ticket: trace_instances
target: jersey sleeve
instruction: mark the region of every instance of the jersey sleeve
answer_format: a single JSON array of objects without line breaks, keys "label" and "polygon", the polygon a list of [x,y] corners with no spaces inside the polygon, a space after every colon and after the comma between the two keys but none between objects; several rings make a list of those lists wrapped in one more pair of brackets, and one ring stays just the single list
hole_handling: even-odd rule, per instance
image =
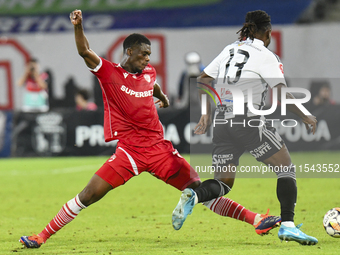
[{"label": "jersey sleeve", "polygon": [[266,81],[268,85],[272,88],[281,83],[285,85],[286,85],[286,82],[284,77],[283,66],[278,56],[271,52],[269,52],[263,63],[260,67],[260,74],[262,78]]},{"label": "jersey sleeve", "polygon": [[222,60],[228,58],[229,54],[228,47],[228,45],[207,67],[203,70],[206,74],[215,79],[217,79],[219,75],[219,71]]},{"label": "jersey sleeve", "polygon": [[113,66],[111,62],[104,59],[105,58],[100,57],[100,63],[94,69],[90,69],[90,70],[100,81],[106,83],[104,82],[109,82],[108,78],[109,79],[110,78],[108,74],[112,73],[110,71],[110,70]]}]

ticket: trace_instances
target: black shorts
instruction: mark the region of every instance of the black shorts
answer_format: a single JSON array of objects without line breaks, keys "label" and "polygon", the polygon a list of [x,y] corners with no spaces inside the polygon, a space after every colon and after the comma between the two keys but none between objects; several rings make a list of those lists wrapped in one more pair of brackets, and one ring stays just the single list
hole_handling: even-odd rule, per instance
[{"label": "black shorts", "polygon": [[213,130],[213,146],[212,161],[213,165],[227,165],[231,163],[238,165],[240,156],[247,150],[259,161],[262,161],[272,156],[282,148],[284,142],[280,136],[276,131],[271,122],[267,122],[264,118],[260,120],[260,116],[250,117],[242,117],[238,116],[235,118],[226,120],[229,122],[223,124],[223,122],[215,122]]}]

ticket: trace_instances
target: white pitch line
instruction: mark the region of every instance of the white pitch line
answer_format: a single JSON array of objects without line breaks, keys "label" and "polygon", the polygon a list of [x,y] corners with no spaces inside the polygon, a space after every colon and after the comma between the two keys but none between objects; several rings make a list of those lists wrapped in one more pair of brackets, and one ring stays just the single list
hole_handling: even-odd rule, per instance
[{"label": "white pitch line", "polygon": [[18,170],[8,170],[0,171],[0,176],[21,176],[42,175],[49,175],[64,174],[80,172],[91,171],[95,172],[99,169],[100,165],[83,165],[85,166],[68,167],[64,168],[48,169],[39,170],[31,171],[26,172],[24,166],[22,169]]}]

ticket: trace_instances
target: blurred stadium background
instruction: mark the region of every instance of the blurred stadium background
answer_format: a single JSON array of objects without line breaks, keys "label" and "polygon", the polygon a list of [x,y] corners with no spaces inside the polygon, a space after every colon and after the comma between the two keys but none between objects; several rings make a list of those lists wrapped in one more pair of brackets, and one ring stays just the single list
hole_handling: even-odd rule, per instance
[{"label": "blurred stadium background", "polygon": [[[300,178],[296,223],[304,222],[304,231],[317,237],[320,243],[313,248],[300,246],[296,243],[280,243],[276,235],[262,238],[254,234],[253,228],[235,221],[218,217],[199,205],[187,225],[179,232],[173,231],[169,218],[180,192],[146,174],[132,180],[105,197],[103,202],[91,207],[65,231],[52,238],[47,245],[37,251],[19,249],[18,237],[41,230],[62,205],[84,186],[94,172],[114,151],[115,143],[105,144],[103,134],[103,115],[100,89],[94,76],[90,73],[77,53],[69,13],[76,8],[83,11],[85,33],[94,52],[118,63],[122,53],[122,39],[132,32],[145,33],[152,41],[151,64],[157,68],[159,82],[171,101],[172,107],[158,111],[165,130],[165,135],[187,159],[193,161],[193,155],[189,158],[190,149],[204,148],[209,151],[211,144],[211,130],[204,136],[192,136],[191,128],[197,121],[196,115],[200,109],[198,105],[190,105],[188,101],[194,102],[196,89],[187,83],[181,98],[179,82],[186,67],[185,54],[194,51],[200,54],[202,65],[207,65],[226,45],[238,39],[236,33],[242,25],[246,12],[259,9],[265,10],[272,16],[273,36],[270,47],[282,60],[288,85],[310,89],[313,98],[317,95],[320,88],[327,84],[331,91],[323,104],[309,105],[319,124],[316,135],[309,135],[300,122],[295,128],[276,127],[292,153],[293,162],[298,166],[324,164],[328,166],[339,166],[340,146],[340,81],[338,38],[340,31],[340,0],[289,0],[281,1],[259,0],[28,0],[0,0],[0,184],[1,206],[0,233],[3,243],[0,248],[1,255],[16,252],[24,254],[178,254],[227,254],[286,254],[338,254],[338,240],[328,237],[322,226],[323,214],[333,207],[337,207],[338,173],[309,175],[303,177],[329,177],[325,178]],[[48,74],[49,111],[43,112],[22,112],[24,89],[15,84],[25,69],[25,64],[32,56],[39,60],[41,70]],[[250,209],[263,213],[269,206],[272,214],[280,214],[275,192],[275,181],[263,179],[257,181],[245,178],[239,181],[228,196]],[[78,88],[90,91],[90,100],[98,105],[98,111],[76,111],[74,94]],[[260,165],[248,154],[241,158],[241,165]],[[198,154],[200,160],[209,165],[210,156]],[[273,118],[283,119],[279,114],[274,113]]]},{"label": "blurred stadium background", "polygon": [[[282,60],[287,81],[290,86],[304,87],[310,89],[313,97],[312,84],[319,86],[327,82],[330,86],[332,103],[313,108],[313,112],[319,119],[319,128],[315,137],[308,134],[300,123],[294,128],[278,128],[291,151],[330,150],[340,150],[339,107],[340,86],[338,86],[340,74],[338,42],[337,38],[340,33],[340,0],[288,0],[284,1],[252,0],[212,0],[208,1],[198,0],[113,0],[5,0],[0,3],[0,157],[111,155],[116,143],[105,144],[103,138],[101,93],[94,77],[88,70],[76,51],[72,25],[69,21],[69,13],[76,8],[83,11],[85,32],[94,51],[110,60],[118,62],[122,54],[122,41],[125,36],[134,32],[144,33],[151,39],[152,45],[151,63],[156,67],[158,74],[158,81],[171,100],[172,107],[158,112],[164,125],[166,138],[172,141],[175,147],[183,154],[190,152],[190,128],[196,120],[190,118],[189,104],[178,104],[180,76],[186,68],[184,58],[185,54],[192,51],[199,53],[203,65],[207,65],[225,46],[237,39],[236,33],[243,23],[246,12],[262,8],[271,15],[273,27],[273,37],[270,47]],[[26,62],[32,57],[38,58],[42,70],[48,73],[49,112],[28,113],[21,111],[22,107],[23,88],[16,86],[16,82],[24,71]],[[75,110],[74,93],[77,88],[83,88],[90,91],[91,98],[99,107],[96,112],[79,112]],[[192,138],[191,145],[201,144],[210,146],[210,132],[205,136]]]}]

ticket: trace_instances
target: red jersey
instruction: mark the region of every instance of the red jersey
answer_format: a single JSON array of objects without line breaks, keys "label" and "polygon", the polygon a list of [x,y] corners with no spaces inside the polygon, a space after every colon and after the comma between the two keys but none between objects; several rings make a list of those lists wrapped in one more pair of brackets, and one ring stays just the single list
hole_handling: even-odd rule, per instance
[{"label": "red jersey", "polygon": [[104,104],[104,134],[106,142],[118,139],[123,142],[134,146],[145,147],[151,146],[164,138],[162,124],[160,123],[153,97],[153,89],[156,78],[156,71],[149,63],[145,68],[141,74],[137,73],[129,73],[118,64],[110,62],[101,57],[101,62],[96,69],[91,71],[98,79],[102,89],[103,100]]},{"label": "red jersey", "polygon": [[[27,90],[29,91],[36,92],[41,91],[46,89],[41,88],[38,84],[33,78],[29,76],[26,80],[25,82],[26,86],[25,84]],[[39,75],[41,79],[45,81],[48,77],[48,74],[46,73],[42,73]]]}]

